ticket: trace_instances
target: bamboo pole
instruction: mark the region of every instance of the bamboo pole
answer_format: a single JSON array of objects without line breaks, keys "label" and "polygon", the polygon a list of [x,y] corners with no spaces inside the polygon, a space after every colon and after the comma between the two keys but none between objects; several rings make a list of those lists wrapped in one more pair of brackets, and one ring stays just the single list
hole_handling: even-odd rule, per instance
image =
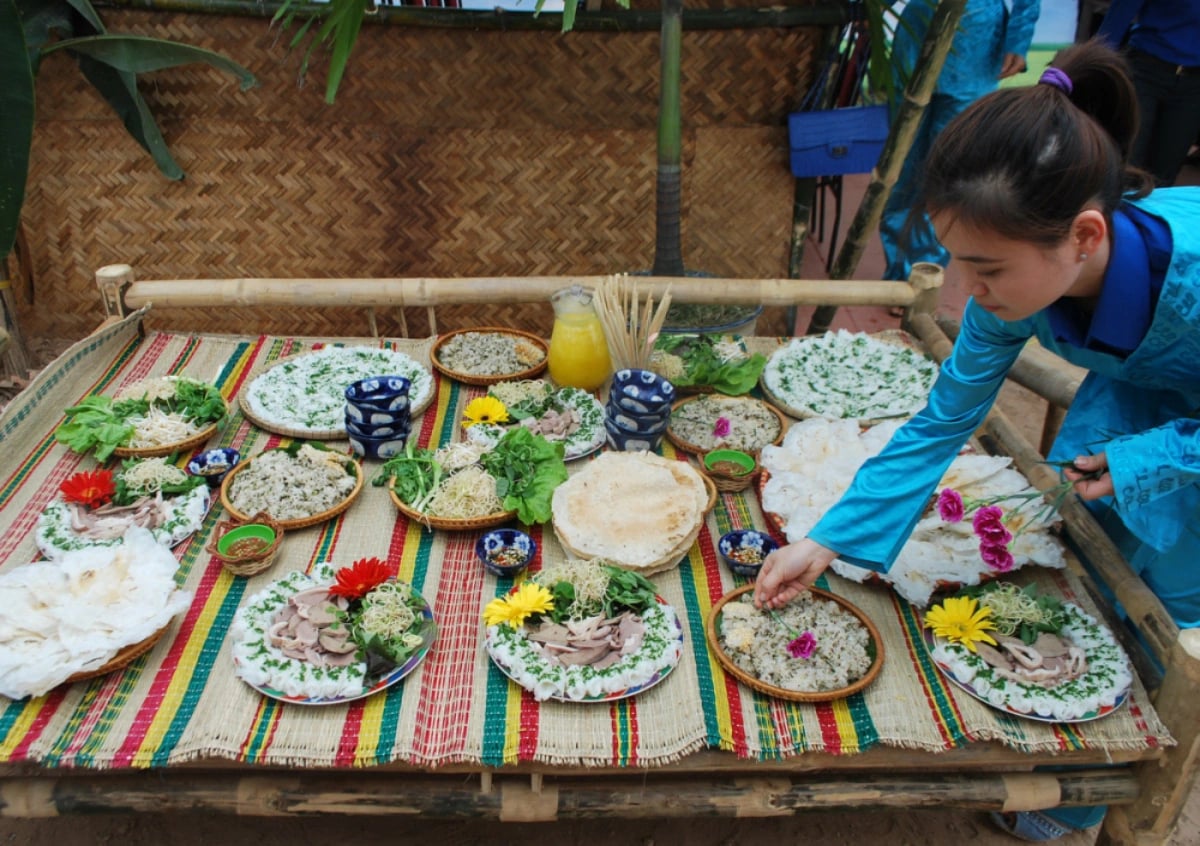
[{"label": "bamboo pole", "polygon": [[[334,279],[233,278],[229,279],[139,280],[125,286],[122,301],[126,308],[136,308],[152,304],[158,307],[209,307],[220,304],[240,306],[392,307],[425,306],[498,302],[545,302],[558,289],[576,284],[594,288],[607,276],[584,276]],[[845,306],[868,305],[910,306],[916,295],[910,284],[883,280],[850,280],[833,287],[825,279],[749,279],[639,276],[639,289],[660,299],[669,287],[674,301],[688,303],[743,304],[750,301],[772,306],[836,304]],[[96,273],[110,273],[106,267]]]},{"label": "bamboo pole", "polygon": [[[377,5],[374,12],[364,17],[364,22],[424,28],[561,32],[562,13],[516,14],[502,10],[476,10]],[[717,9],[688,9],[685,30],[721,30],[774,27],[842,26],[848,21],[848,8],[844,0],[812,0],[811,4]],[[109,0],[105,5],[132,9],[271,18],[282,5],[278,0],[115,0]],[[591,9],[575,18],[573,31],[622,32],[661,30],[661,10]],[[302,12],[320,14],[327,10],[322,4],[311,3],[300,8]]]},{"label": "bamboo pole", "polygon": [[431,774],[398,774],[376,770],[200,773],[180,769],[45,776],[18,776],[0,779],[0,817],[43,818],[78,813],[162,813],[202,811],[253,816],[326,815],[419,815],[424,818],[484,818],[511,821],[549,821],[566,819],[790,816],[800,810],[846,808],[866,810],[957,807],[984,810],[1029,810],[1048,807],[1130,803],[1138,797],[1138,786],[1129,767],[1054,772],[857,775],[822,773],[799,778],[785,775],[725,777],[718,779],[659,777],[653,772],[568,778],[491,774],[489,789],[473,779]]},{"label": "bamboo pole", "polygon": [[[940,0],[933,15],[912,75],[906,86],[902,101],[893,121],[878,163],[872,171],[869,184],[830,273],[832,280],[848,280],[854,273],[865,249],[867,241],[877,228],[887,197],[898,178],[925,110],[930,100],[966,4],[966,0]],[[838,308],[832,304],[815,310],[807,334],[821,334],[828,330]]]}]

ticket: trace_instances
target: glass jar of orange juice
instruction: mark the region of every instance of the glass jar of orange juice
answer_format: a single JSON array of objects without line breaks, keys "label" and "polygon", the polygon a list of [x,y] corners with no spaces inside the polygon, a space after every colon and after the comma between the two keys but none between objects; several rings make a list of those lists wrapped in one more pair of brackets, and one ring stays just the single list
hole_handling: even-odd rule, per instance
[{"label": "glass jar of orange juice", "polygon": [[606,339],[601,322],[593,306],[593,291],[579,285],[557,291],[551,298],[555,316],[549,347],[548,368],[551,379],[559,386],[569,386],[593,392],[605,384],[612,372],[612,368]]}]

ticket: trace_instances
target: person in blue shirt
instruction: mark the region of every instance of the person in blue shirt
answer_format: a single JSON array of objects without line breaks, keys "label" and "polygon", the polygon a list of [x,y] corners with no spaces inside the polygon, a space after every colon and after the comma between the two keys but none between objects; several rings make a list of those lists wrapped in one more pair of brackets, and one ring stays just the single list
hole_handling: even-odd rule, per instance
[{"label": "person in blue shirt", "polygon": [[[1088,369],[1048,457],[1071,462],[1092,479],[1068,470],[1077,491],[1127,559],[1181,627],[1200,627],[1200,299],[1200,187],[1152,189],[1150,176],[1127,163],[1137,128],[1136,96],[1125,60],[1100,40],[1062,50],[1039,84],[989,93],[948,125],[931,150],[917,207],[928,212],[938,235],[958,264],[971,296],[964,309],[959,336],[922,410],[900,428],[882,451],[862,466],[844,496],[815,524],[808,537],[768,555],[756,582],[755,601],[770,608],[786,604],[820,576],[835,558],[883,573],[889,569],[949,464],[989,411],[1011,366],[1030,337],[1067,360]],[[1104,808],[1070,808],[1001,817],[1005,829],[1026,839],[1048,839],[1100,821]]]},{"label": "person in blue shirt", "polygon": [[1113,0],[1097,33],[1115,47],[1125,44],[1132,71],[1140,113],[1139,131],[1131,154],[1131,162],[1151,172],[1159,186],[1168,186],[1174,183],[1191,147],[1200,132],[1200,0]]},{"label": "person in blue shirt", "polygon": [[[926,216],[910,213],[923,165],[932,143],[949,121],[976,99],[996,89],[1000,80],[1025,71],[1027,54],[1040,11],[1040,0],[1009,0],[1010,12],[1004,0],[968,0],[934,91],[922,117],[904,165],[886,203],[880,222],[880,235],[886,262],[885,279],[908,280],[912,263],[925,261],[946,265],[950,257],[937,239]],[[895,118],[906,81],[914,70],[937,0],[911,0],[904,6],[892,45],[892,58],[896,81],[896,98],[889,105],[890,118]]]}]

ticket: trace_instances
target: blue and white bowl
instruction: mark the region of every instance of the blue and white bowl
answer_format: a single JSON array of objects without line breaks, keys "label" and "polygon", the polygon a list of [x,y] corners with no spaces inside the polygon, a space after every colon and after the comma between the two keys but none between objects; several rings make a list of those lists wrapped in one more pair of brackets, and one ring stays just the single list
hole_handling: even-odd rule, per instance
[{"label": "blue and white bowl", "polygon": [[[500,577],[514,577],[524,570],[536,556],[537,544],[528,534],[514,529],[504,528],[489,531],[479,538],[475,546],[476,555],[486,570]],[[502,555],[513,560],[503,562],[495,560],[497,555]]]},{"label": "blue and white bowl", "polygon": [[407,419],[398,419],[384,424],[357,423],[347,414],[345,421],[345,428],[348,435],[368,438],[402,437],[407,436],[411,428],[411,421]]},{"label": "blue and white bowl", "polygon": [[347,401],[381,403],[391,400],[399,396],[408,396],[411,386],[411,381],[406,377],[394,375],[367,377],[352,383],[345,389],[345,397]]},{"label": "blue and white bowl", "polygon": [[369,426],[382,427],[386,426],[399,427],[410,425],[410,414],[407,406],[400,410],[390,411],[375,410],[368,407],[356,405],[348,402],[345,407],[345,416],[346,420],[361,426]]},{"label": "blue and white bowl", "polygon": [[637,414],[621,408],[610,400],[605,406],[606,419],[611,421],[619,428],[630,433],[652,434],[665,432],[670,422],[670,412],[663,414]]},{"label": "blue and white bowl", "polygon": [[241,456],[238,450],[230,447],[223,447],[206,450],[195,454],[188,463],[186,469],[190,474],[204,477],[208,486],[218,486],[231,469],[240,462]]},{"label": "blue and white bowl", "polygon": [[368,459],[386,460],[404,451],[407,436],[396,437],[390,436],[379,438],[363,437],[350,434],[349,438],[351,449],[356,455]]},{"label": "blue and white bowl", "polygon": [[625,369],[615,372],[610,388],[610,401],[614,400],[622,409],[637,414],[651,414],[668,413],[675,398],[675,388],[669,381],[653,371],[638,369]]},{"label": "blue and white bowl", "polygon": [[607,442],[609,446],[616,450],[623,451],[653,451],[658,447],[663,437],[663,432],[653,433],[634,433],[626,431],[618,427],[606,417],[604,422]]},{"label": "blue and white bowl", "polygon": [[728,532],[721,537],[718,543],[718,551],[722,559],[732,572],[741,576],[756,577],[766,557],[772,552],[779,548],[778,543],[767,534],[756,530],[741,529]]}]

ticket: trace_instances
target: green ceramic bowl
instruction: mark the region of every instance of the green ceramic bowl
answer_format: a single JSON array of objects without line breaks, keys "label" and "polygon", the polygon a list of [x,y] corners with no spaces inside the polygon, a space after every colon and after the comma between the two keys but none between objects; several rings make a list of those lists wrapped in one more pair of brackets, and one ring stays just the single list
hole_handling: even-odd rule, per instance
[{"label": "green ceramic bowl", "polygon": [[[706,470],[729,476],[744,476],[754,471],[756,464],[755,458],[751,455],[742,451],[726,449],[716,449],[705,454],[703,463]],[[719,470],[715,465],[726,465]]]},{"label": "green ceramic bowl", "polygon": [[236,527],[228,531],[219,541],[217,547],[220,553],[224,555],[232,555],[231,547],[239,541],[251,538],[262,540],[261,552],[265,552],[275,541],[276,535],[275,531],[267,525],[251,523]]}]

